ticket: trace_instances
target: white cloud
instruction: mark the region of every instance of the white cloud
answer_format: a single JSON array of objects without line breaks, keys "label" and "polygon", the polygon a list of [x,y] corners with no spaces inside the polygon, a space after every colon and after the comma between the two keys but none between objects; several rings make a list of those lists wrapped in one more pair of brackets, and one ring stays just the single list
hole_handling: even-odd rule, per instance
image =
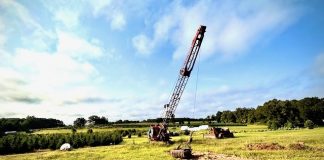
[{"label": "white cloud", "polygon": [[[88,17],[92,16],[96,18],[100,18],[104,17],[110,25],[111,30],[120,30],[124,29],[125,25],[127,24],[126,17],[124,8],[128,8],[124,6],[129,6],[129,4],[124,2],[119,1],[103,0],[93,0],[91,1],[46,1],[44,4],[47,8],[53,15],[53,19],[58,22],[57,27],[61,24],[67,29],[78,29],[83,27],[79,24],[83,22],[80,19],[84,17]],[[81,25],[86,25],[85,23]]]},{"label": "white cloud", "polygon": [[91,0],[93,1],[89,1],[89,2],[93,9],[93,14],[94,16],[98,16],[101,12],[103,12],[104,9],[110,5],[111,5],[112,1],[110,0]]},{"label": "white cloud", "polygon": [[90,64],[86,62],[80,62],[71,58],[67,55],[63,54],[55,54],[34,52],[34,51],[23,49],[16,49],[16,55],[14,60],[14,64],[21,69],[22,72],[27,75],[28,78],[34,83],[46,85],[56,86],[72,84],[78,82],[85,80],[91,75],[96,73],[95,68]]},{"label": "white cloud", "polygon": [[129,4],[119,1],[120,2],[116,2],[112,3],[114,2],[110,0],[105,1],[96,0],[92,1],[89,1],[90,5],[92,8],[92,14],[96,17],[104,15],[110,24],[110,28],[113,30],[123,30],[127,22],[126,19],[125,15],[125,11],[123,11],[124,6],[128,6]]},{"label": "white cloud", "polygon": [[98,58],[102,56],[104,51],[102,48],[98,46],[98,40],[93,39],[91,43],[77,36],[70,33],[58,31],[58,41],[57,52],[60,54],[67,54],[72,57],[74,58],[83,59],[91,59]]},{"label": "white cloud", "polygon": [[94,59],[99,57],[103,54],[101,48],[95,44],[99,42],[95,40],[91,43],[81,38],[71,34],[60,32],[59,41],[57,45],[58,50],[52,53],[20,48],[16,49],[14,54],[11,55],[4,51],[1,51],[1,57],[5,62],[1,61],[0,66],[0,71],[1,75],[0,82],[0,87],[6,89],[5,91],[1,92],[1,100],[14,103],[22,102],[30,104],[41,103],[50,106],[62,105],[64,101],[87,98],[89,95],[94,96],[103,95],[96,86],[100,79],[100,75],[96,68],[87,60]]},{"label": "white cloud", "polygon": [[[147,41],[143,41],[140,48],[133,40],[133,45],[138,52],[146,54],[151,53],[160,45],[170,41],[175,47],[175,51],[172,56],[177,59],[184,56],[187,52],[190,43],[199,25],[207,25],[207,30],[202,47],[201,55],[205,58],[216,53],[221,53],[225,55],[230,56],[243,53],[248,50],[262,39],[267,39],[271,35],[275,34],[278,30],[281,31],[294,22],[299,16],[297,11],[298,7],[293,4],[288,2],[278,3],[273,3],[270,1],[264,1],[260,3],[252,3],[248,1],[235,2],[225,1],[220,2],[214,1],[199,1],[192,5],[187,5],[177,2],[171,3],[171,5],[165,9],[161,17],[157,19],[154,25],[154,33],[152,38],[146,37]],[[147,35],[141,35],[142,38]],[[262,36],[268,36],[266,38]]]},{"label": "white cloud", "polygon": [[122,30],[126,24],[126,21],[123,14],[121,12],[117,12],[115,13],[110,17],[111,19],[111,28],[114,30]]},{"label": "white cloud", "polygon": [[[28,46],[34,49],[44,50],[48,49],[50,40],[54,38],[54,33],[49,30],[45,30],[41,24],[31,14],[27,8],[26,8],[18,2],[14,1],[0,1],[0,5],[3,9],[0,16],[1,21],[0,30],[4,27],[6,28],[2,32],[0,38],[0,44],[6,41],[10,41],[10,39],[14,39],[15,42],[19,44],[20,39],[23,45]],[[17,36],[8,36],[13,34]]]},{"label": "white cloud", "polygon": [[[7,36],[1,35],[0,36],[0,46],[3,46],[5,43],[7,38],[5,37]],[[1,33],[1,32],[0,31],[0,33]]]},{"label": "white cloud", "polygon": [[[7,11],[9,10],[17,15],[16,17],[20,19],[19,20],[25,24],[29,24],[28,25],[24,27],[31,27],[36,28],[45,32],[41,25],[31,16],[29,12],[24,6],[20,4],[15,1],[1,1],[0,5],[5,8],[5,11]],[[14,9],[14,13],[13,11]]]},{"label": "white cloud", "polygon": [[153,44],[149,42],[151,42],[151,41],[148,37],[142,34],[138,35],[132,39],[133,46],[135,47],[138,52],[139,53],[144,55],[148,55],[151,54],[151,50],[153,46]]},{"label": "white cloud", "polygon": [[0,67],[0,74],[2,75],[0,79],[0,90],[1,88],[0,97],[0,101],[1,103],[6,102],[21,102],[31,104],[42,102],[38,95],[36,95],[33,93],[29,92],[27,88],[26,87],[26,81],[22,75],[14,69],[6,67]]},{"label": "white cloud", "polygon": [[63,23],[67,28],[71,28],[75,27],[79,25],[79,14],[78,12],[66,9],[61,9],[56,12],[55,13],[55,17],[54,19],[58,21]]},{"label": "white cloud", "polygon": [[0,19],[0,47],[2,47],[5,43],[7,39],[7,37],[5,35],[4,31],[6,27],[5,28],[5,24],[1,16]]},{"label": "white cloud", "polygon": [[[98,86],[102,78],[98,70],[89,62],[103,57],[104,53],[111,59],[111,54],[107,55],[105,49],[103,49],[102,44],[98,39],[92,38],[86,39],[70,32],[58,30],[56,33],[44,29],[35,19],[25,7],[14,1],[1,1],[0,6],[6,8],[5,13],[9,15],[6,17],[0,15],[0,22],[4,18],[4,23],[0,23],[0,46],[0,76],[0,88],[1,113],[16,113],[9,115],[23,117],[30,115],[35,115],[41,117],[49,117],[66,119],[70,120],[68,112],[73,114],[78,110],[74,106],[72,111],[65,106],[64,101],[75,101],[105,95]],[[20,37],[22,43],[12,47],[10,54],[1,46],[6,40],[2,35],[14,33],[19,34],[20,29],[15,26],[26,26],[26,31],[20,36],[11,38],[17,42]],[[67,15],[62,14],[67,10],[63,9],[57,13],[56,19],[66,25],[70,25],[74,27],[78,25],[78,13]],[[6,21],[9,16],[15,17],[13,21]],[[48,49],[51,44],[54,49],[52,50]],[[73,17],[63,17],[65,16],[75,16]],[[1,114],[2,117],[7,115]],[[6,34],[2,34],[5,30]]]}]

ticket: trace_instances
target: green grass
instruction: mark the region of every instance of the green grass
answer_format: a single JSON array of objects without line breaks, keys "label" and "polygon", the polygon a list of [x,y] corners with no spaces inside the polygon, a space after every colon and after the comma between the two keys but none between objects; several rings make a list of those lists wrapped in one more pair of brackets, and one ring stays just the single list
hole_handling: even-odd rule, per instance
[{"label": "green grass", "polygon": [[[235,131],[235,138],[221,139],[203,139],[203,134],[208,131],[202,131],[194,133],[193,136],[192,148],[194,152],[197,151],[201,152],[210,151],[219,154],[235,155],[235,156],[252,159],[292,159],[296,160],[301,159],[324,159],[324,127],[316,128],[312,130],[307,129],[270,131],[266,129],[266,126],[254,125],[249,126],[229,127],[231,131]],[[175,144],[168,146],[161,143],[156,143],[150,144],[147,139],[146,136],[140,137],[133,136],[131,139],[125,138],[121,145],[111,146],[92,147],[76,149],[68,152],[46,150],[32,153],[0,156],[0,159],[20,160],[23,159],[73,159],[120,159],[124,160],[137,159],[159,159],[164,160],[173,159],[168,153],[168,151],[178,146],[182,141],[186,141],[189,137],[185,136],[174,137]],[[250,143],[278,143],[287,148],[282,150],[248,150],[245,146]],[[298,142],[303,142],[312,149],[306,150],[297,150],[289,149],[289,145]],[[67,132],[64,130],[52,130],[58,133]],[[46,132],[48,131],[40,131],[40,133]]]},{"label": "green grass", "polygon": [[[37,131],[33,132],[33,134],[47,134],[64,133],[70,133],[72,132],[71,129],[44,129]],[[135,129],[133,128],[93,128],[91,129],[95,132],[98,132],[113,131],[117,129],[122,130]],[[79,132],[87,132],[88,129],[84,128],[80,129],[77,129],[78,134]],[[147,128],[136,128],[136,130],[147,130]]]},{"label": "green grass", "polygon": [[[44,130],[40,130],[33,133],[34,134],[48,134],[63,133],[70,133],[72,132],[71,129],[58,129],[60,130],[56,129],[42,129]],[[99,129],[94,129],[92,130],[96,132],[100,131],[98,132],[103,131],[112,131],[117,129],[111,128],[97,128]],[[83,128],[84,129],[77,129],[77,132],[87,132],[87,129]]]}]

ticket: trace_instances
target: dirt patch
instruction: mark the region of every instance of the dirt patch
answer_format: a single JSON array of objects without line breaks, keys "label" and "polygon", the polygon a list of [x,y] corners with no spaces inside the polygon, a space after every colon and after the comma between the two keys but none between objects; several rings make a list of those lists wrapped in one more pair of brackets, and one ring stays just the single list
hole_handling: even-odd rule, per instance
[{"label": "dirt patch", "polygon": [[239,157],[233,156],[222,154],[216,154],[212,152],[193,152],[193,156],[192,159],[195,160],[246,160],[248,159],[244,159]]},{"label": "dirt patch", "polygon": [[247,144],[246,147],[247,149],[252,150],[280,150],[286,148],[282,146],[277,143],[253,143],[251,144]]},{"label": "dirt patch", "polygon": [[305,145],[304,142],[300,142],[292,144],[289,145],[289,149],[298,150],[304,150],[311,149],[311,147]]}]

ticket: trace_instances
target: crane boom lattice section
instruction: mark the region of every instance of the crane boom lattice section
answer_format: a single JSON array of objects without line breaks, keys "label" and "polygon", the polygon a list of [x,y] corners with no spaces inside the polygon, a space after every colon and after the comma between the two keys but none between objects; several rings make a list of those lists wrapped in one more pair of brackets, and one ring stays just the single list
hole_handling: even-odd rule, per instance
[{"label": "crane boom lattice section", "polygon": [[206,26],[200,26],[192,42],[192,44],[183,66],[180,71],[180,74],[168,104],[164,105],[164,115],[162,115],[163,119],[163,123],[167,125],[168,124],[168,120],[172,118],[179,103],[182,95],[187,83],[196,60],[204,35],[206,28]]}]

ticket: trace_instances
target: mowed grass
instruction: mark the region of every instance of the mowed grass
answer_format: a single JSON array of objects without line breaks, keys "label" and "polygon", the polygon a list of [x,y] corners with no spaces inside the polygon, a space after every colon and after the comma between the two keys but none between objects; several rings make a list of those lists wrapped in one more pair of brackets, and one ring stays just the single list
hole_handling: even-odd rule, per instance
[{"label": "mowed grass", "polygon": [[[324,127],[312,129],[286,130],[271,131],[266,129],[267,126],[255,125],[237,127],[231,126],[230,130],[235,132],[235,138],[221,139],[204,139],[203,134],[208,132],[206,131],[195,132],[193,135],[193,141],[191,146],[194,152],[212,152],[216,154],[222,154],[233,155],[244,158],[253,159],[292,159],[296,160],[301,159],[324,159]],[[170,145],[166,145],[162,143],[149,143],[146,136],[140,137],[133,136],[132,138],[124,138],[124,142],[122,144],[113,146],[89,147],[85,148],[75,149],[71,151],[52,151],[48,150],[31,153],[0,156],[0,159],[20,159],[70,159],[120,159],[124,160],[137,159],[159,159],[163,160],[174,159],[167,153],[172,149],[176,148],[181,143],[188,140],[188,136],[172,137],[176,144]],[[277,143],[285,147],[285,149],[279,150],[247,150],[246,145],[252,143]],[[289,148],[290,144],[298,143],[303,141],[305,145],[311,148],[304,150],[297,150]],[[63,131],[57,130],[56,133],[60,133]]]}]

